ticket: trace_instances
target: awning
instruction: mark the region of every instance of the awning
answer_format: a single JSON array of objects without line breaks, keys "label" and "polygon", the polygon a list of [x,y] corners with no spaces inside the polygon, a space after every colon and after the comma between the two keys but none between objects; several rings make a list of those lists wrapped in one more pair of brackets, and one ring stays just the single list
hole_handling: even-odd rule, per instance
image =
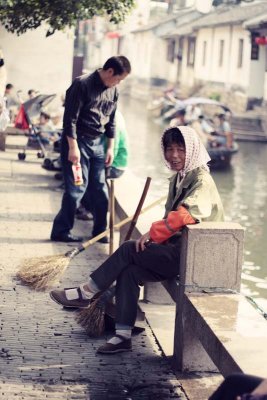
[{"label": "awning", "polygon": [[243,23],[243,27],[247,29],[260,28],[262,24],[267,24],[267,13],[265,13],[258,16],[247,20]]}]

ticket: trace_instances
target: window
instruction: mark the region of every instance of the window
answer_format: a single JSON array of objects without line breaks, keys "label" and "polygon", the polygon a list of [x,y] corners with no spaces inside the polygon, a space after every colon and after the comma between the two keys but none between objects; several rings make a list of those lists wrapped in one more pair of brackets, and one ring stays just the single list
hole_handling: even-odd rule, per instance
[{"label": "window", "polygon": [[237,66],[238,68],[242,68],[243,62],[243,53],[244,41],[243,39],[239,39],[238,50],[238,62]]},{"label": "window", "polygon": [[220,40],[219,45],[219,62],[218,64],[220,68],[223,64],[224,47],[224,40]]},{"label": "window", "polygon": [[259,46],[255,41],[256,37],[260,36],[258,32],[252,32],[251,35],[251,60],[258,60],[259,58]]},{"label": "window", "polygon": [[203,46],[202,61],[202,65],[205,66],[206,62],[206,53],[207,45],[207,41],[205,41],[203,42]]},{"label": "window", "polygon": [[194,65],[195,55],[195,45],[196,41],[195,38],[188,38],[188,49],[187,60],[187,64],[188,66],[192,66]]},{"label": "window", "polygon": [[171,62],[172,63],[174,62],[175,54],[175,41],[174,39],[170,39],[168,40],[167,55],[167,61]]}]

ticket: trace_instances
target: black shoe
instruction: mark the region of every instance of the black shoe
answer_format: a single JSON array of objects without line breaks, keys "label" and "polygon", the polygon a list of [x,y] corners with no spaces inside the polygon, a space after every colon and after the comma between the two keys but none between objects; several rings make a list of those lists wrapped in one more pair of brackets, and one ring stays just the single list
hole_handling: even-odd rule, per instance
[{"label": "black shoe", "polygon": [[106,236],[98,240],[98,242],[104,244],[108,244],[109,242],[109,238]]},{"label": "black shoe", "polygon": [[70,233],[66,234],[65,234],[57,236],[51,235],[51,241],[60,242],[81,242],[83,241],[83,237],[75,236]]}]

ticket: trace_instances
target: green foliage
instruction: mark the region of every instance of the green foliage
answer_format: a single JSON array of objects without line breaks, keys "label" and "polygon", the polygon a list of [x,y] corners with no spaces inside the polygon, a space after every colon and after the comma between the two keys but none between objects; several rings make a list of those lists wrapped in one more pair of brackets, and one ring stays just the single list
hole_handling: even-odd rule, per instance
[{"label": "green foliage", "polygon": [[110,21],[114,23],[120,23],[134,6],[135,0],[0,0],[0,21],[8,31],[19,35],[31,29],[36,29],[44,22],[48,23],[49,27],[48,36],[57,30],[61,30],[67,27],[74,26],[78,20],[86,20],[96,16],[101,16],[108,15]]},{"label": "green foliage", "polygon": [[220,101],[221,99],[221,95],[218,93],[211,93],[209,97],[211,99],[216,101]]}]

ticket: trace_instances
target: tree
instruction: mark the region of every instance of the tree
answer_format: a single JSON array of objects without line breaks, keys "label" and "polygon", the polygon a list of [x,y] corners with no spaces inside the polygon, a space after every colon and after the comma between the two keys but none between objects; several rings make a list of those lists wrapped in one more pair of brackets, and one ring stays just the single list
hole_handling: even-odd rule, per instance
[{"label": "tree", "polygon": [[38,28],[44,21],[49,25],[48,36],[59,30],[76,25],[78,20],[87,20],[97,15],[99,16],[108,15],[110,21],[114,23],[120,23],[134,6],[135,0],[0,0],[0,21],[8,31],[19,35],[29,30]]}]

